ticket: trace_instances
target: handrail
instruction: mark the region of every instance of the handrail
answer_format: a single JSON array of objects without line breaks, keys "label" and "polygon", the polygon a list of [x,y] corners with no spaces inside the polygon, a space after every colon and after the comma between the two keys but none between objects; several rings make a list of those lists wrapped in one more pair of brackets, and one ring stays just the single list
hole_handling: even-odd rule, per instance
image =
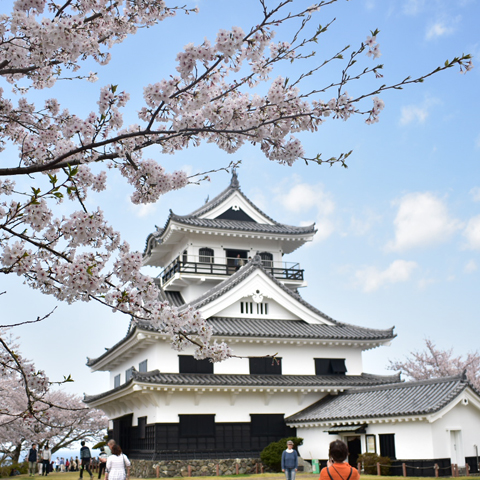
[{"label": "handrail", "polygon": [[[206,274],[224,276],[229,276],[236,272],[243,264],[235,265],[236,258],[228,257],[224,257],[228,263],[212,263],[204,261],[184,261],[182,254],[169,264],[158,276],[163,284],[169,280],[177,273]],[[303,269],[301,269],[299,263],[288,262],[275,262],[267,260],[263,262],[263,268],[271,275],[276,278],[292,280],[298,280],[303,281]],[[213,259],[215,257],[196,257],[203,260],[207,258]],[[195,258],[195,256],[187,256],[188,259]],[[277,267],[275,263],[282,265]]]}]

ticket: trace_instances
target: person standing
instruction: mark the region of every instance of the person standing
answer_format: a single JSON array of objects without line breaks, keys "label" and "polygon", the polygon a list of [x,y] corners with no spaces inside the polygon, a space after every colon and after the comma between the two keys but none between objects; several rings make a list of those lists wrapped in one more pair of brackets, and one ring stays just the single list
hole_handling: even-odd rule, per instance
[{"label": "person standing", "polygon": [[47,476],[49,472],[49,467],[51,460],[51,451],[49,448],[49,446],[47,442],[41,452],[42,466],[43,464],[42,472],[42,476]]},{"label": "person standing", "polygon": [[344,441],[336,440],[329,444],[329,459],[327,463],[327,467],[323,468],[320,473],[320,480],[360,480],[360,475],[357,469],[349,465],[346,461],[348,454],[348,448]]},{"label": "person standing", "polygon": [[28,457],[29,471],[29,476],[30,476],[34,477],[36,468],[37,460],[37,455],[38,453],[36,448],[36,444],[32,444],[32,446],[29,451]]},{"label": "person standing", "polygon": [[111,456],[108,457],[106,465],[106,469],[105,480],[129,480],[130,476],[130,471],[131,463],[127,457],[127,456],[123,454],[121,449],[118,444],[114,444],[111,448]]},{"label": "person standing", "polygon": [[282,452],[281,465],[282,470],[285,474],[287,480],[295,480],[295,476],[298,468],[298,456],[297,452],[294,448],[294,442],[289,440],[287,443],[287,449]]},{"label": "person standing", "polygon": [[105,472],[107,458],[107,454],[104,447],[101,447],[100,450],[99,458],[99,462],[98,479],[101,479],[102,473],[104,470]]},{"label": "person standing", "polygon": [[82,479],[83,477],[83,472],[85,469],[90,476],[90,479],[93,479],[93,475],[90,469],[91,453],[89,448],[85,445],[85,441],[81,441],[80,457],[80,461],[81,465],[79,478]]}]

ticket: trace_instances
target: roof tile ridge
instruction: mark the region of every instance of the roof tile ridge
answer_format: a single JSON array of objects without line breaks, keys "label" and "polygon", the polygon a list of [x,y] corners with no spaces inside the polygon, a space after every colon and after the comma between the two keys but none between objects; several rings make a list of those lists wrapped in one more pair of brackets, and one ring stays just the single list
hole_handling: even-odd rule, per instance
[{"label": "roof tile ridge", "polygon": [[393,389],[412,388],[420,386],[435,385],[448,383],[452,383],[452,385],[456,385],[461,378],[460,376],[456,376],[452,377],[446,377],[434,378],[422,380],[417,380],[406,382],[401,380],[397,383],[378,385],[379,386],[363,387],[360,389],[356,389],[355,392],[349,392],[352,393],[360,393],[360,391],[373,391],[380,390]]},{"label": "roof tile ridge", "polygon": [[143,256],[149,255],[151,251],[150,243],[152,239],[155,240],[159,237],[161,237],[165,232],[167,228],[172,216],[175,215],[171,209],[169,209],[169,214],[163,228],[156,227],[156,230],[148,235],[146,241],[145,250],[144,248]]},{"label": "roof tile ridge", "polygon": [[[255,210],[274,224],[278,226],[281,226],[293,228],[302,228],[302,227],[291,225],[278,222],[272,218],[263,211],[251,201],[241,189],[239,186],[238,191],[243,197]],[[315,221],[311,224],[303,227],[305,229],[314,227],[315,225]]]},{"label": "roof tile ridge", "polygon": [[215,299],[232,288],[249,275],[251,270],[253,270],[259,266],[250,260],[246,265],[242,267],[228,278],[213,287],[202,295],[185,306],[179,307],[179,312],[189,307],[196,309],[198,309],[214,300]]},{"label": "roof tile ridge", "polygon": [[[377,330],[359,326],[344,323],[334,319],[318,309],[302,298],[299,294],[294,292],[283,284],[272,275],[268,273],[258,259],[247,262],[247,265],[241,268],[230,277],[208,291],[203,295],[191,303],[192,308],[198,309],[212,301],[222,294],[227,292],[237,284],[249,275],[256,269],[259,269],[266,275],[280,288],[300,303],[330,322],[341,327],[345,326],[349,326],[368,331],[377,331]],[[379,330],[380,331],[390,332],[393,336],[393,326],[391,329]]]},{"label": "roof tile ridge", "polygon": [[327,320],[332,322],[336,325],[343,327],[353,327],[358,328],[362,330],[372,331],[391,332],[393,336],[393,327],[388,329],[382,330],[373,329],[359,326],[338,321],[329,316],[317,308],[312,305],[308,302],[299,294],[293,291],[284,285],[278,280],[264,269],[262,265],[258,267],[260,267],[265,274],[270,276],[271,279],[283,290],[305,306],[321,316]]},{"label": "roof tile ridge", "polygon": [[197,217],[201,215],[210,211],[223,201],[229,198],[235,191],[239,190],[239,188],[235,188],[231,182],[228,187],[222,191],[211,200],[206,203],[189,214],[184,216]]},{"label": "roof tile ridge", "polygon": [[103,353],[99,356],[93,359],[88,357],[87,358],[86,366],[92,366],[94,365],[104,358],[113,351],[126,341],[129,337],[133,336],[134,331],[137,327],[137,322],[131,319],[128,327],[126,335],[111,347],[109,348]]}]

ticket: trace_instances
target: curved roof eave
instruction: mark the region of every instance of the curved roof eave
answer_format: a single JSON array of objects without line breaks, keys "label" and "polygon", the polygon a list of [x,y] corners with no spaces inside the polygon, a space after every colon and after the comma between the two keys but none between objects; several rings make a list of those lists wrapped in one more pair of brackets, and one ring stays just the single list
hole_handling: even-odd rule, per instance
[{"label": "curved roof eave", "polygon": [[478,394],[463,375],[451,377],[439,378],[409,382],[372,386],[346,391],[335,397],[326,397],[298,412],[286,418],[286,422],[290,424],[348,421],[358,421],[377,418],[421,416],[432,415],[443,409],[456,398],[468,387]]},{"label": "curved roof eave", "polygon": [[131,380],[120,386],[97,395],[84,395],[84,402],[88,404],[117,393],[128,388],[134,382],[138,384],[158,385],[176,387],[203,387],[236,388],[244,387],[273,388],[280,387],[293,388],[297,387],[316,388],[328,388],[339,390],[362,387],[368,385],[376,385],[389,384],[401,381],[398,374],[386,376],[382,375],[364,374],[356,376],[338,375],[319,376],[315,375],[260,375],[238,374],[197,374],[163,373],[158,370],[154,370],[150,372],[142,373],[134,371]]},{"label": "curved roof eave", "polygon": [[[187,215],[179,215],[175,214],[170,210],[169,216],[163,229],[158,229],[147,237],[145,249],[143,253],[144,257],[150,255],[152,248],[154,248],[154,242],[160,243],[163,237],[167,232],[170,226],[172,219],[184,224],[189,220],[195,219],[199,221],[199,217],[210,211],[226,200],[237,191],[247,203],[259,214],[270,221],[273,225],[263,224],[256,224],[268,230],[274,230],[273,226],[282,231],[277,232],[278,235],[300,235],[313,234],[316,232],[315,227],[315,223],[305,227],[300,227],[279,223],[267,215],[261,210],[241,191],[236,173],[237,172],[233,172],[231,181],[229,186],[214,198],[198,209]],[[214,228],[222,230],[234,230],[236,227],[208,226],[208,228]],[[240,230],[248,231],[247,224]],[[236,222],[237,224],[242,223],[246,224],[251,222]],[[260,229],[253,229],[252,233],[256,232]],[[275,232],[267,232],[271,234],[275,234]]]}]

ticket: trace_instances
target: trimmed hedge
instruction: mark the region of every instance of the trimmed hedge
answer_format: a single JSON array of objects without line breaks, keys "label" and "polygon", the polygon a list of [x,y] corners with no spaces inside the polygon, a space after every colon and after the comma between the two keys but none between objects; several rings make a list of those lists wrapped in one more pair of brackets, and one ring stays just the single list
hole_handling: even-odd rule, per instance
[{"label": "trimmed hedge", "polygon": [[391,459],[388,457],[381,456],[375,453],[366,453],[359,455],[357,461],[362,463],[365,473],[372,475],[377,475],[377,463],[380,463],[381,467],[381,475],[387,476],[391,474],[390,471]]},{"label": "trimmed hedge", "polygon": [[289,438],[284,438],[276,442],[272,442],[264,448],[260,455],[263,464],[267,465],[270,468],[276,472],[281,472],[281,459],[282,453],[287,447],[287,441],[293,441],[295,450],[298,446],[303,444],[303,438],[297,437],[287,437]]}]

